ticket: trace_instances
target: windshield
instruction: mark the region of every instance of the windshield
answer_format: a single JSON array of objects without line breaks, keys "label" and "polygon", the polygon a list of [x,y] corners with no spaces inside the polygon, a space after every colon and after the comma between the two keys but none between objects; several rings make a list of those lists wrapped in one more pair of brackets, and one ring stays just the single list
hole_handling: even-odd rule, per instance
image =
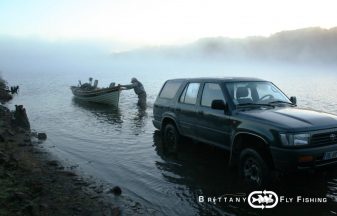
[{"label": "windshield", "polygon": [[280,103],[284,103],[291,104],[290,100],[288,99],[286,95],[281,92],[275,85],[270,82],[262,81],[251,81],[247,82],[238,82],[226,83],[226,87],[234,104],[239,106],[240,105],[252,104],[263,105],[267,105]]}]

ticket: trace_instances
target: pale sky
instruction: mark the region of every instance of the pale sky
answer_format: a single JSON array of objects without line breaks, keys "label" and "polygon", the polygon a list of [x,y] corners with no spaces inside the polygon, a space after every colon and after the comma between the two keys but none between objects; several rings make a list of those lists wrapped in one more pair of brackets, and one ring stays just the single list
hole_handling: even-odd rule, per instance
[{"label": "pale sky", "polygon": [[317,27],[329,28],[337,26],[337,0],[321,0],[317,1],[303,0],[282,0],[278,1],[268,0],[174,0],[39,0],[0,0],[0,35],[23,37],[35,37],[48,40],[101,39],[120,42],[135,46],[146,45],[161,45],[191,42],[203,37],[215,37],[220,36],[231,37],[266,36],[279,31],[310,27]]}]

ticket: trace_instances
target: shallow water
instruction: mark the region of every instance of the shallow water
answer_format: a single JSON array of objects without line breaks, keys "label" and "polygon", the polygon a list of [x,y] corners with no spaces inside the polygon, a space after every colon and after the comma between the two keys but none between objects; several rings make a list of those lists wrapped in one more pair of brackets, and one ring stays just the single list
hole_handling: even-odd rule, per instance
[{"label": "shallow water", "polygon": [[[25,104],[33,130],[47,132],[49,138],[43,145],[53,154],[66,163],[77,166],[80,171],[101,181],[108,186],[118,185],[122,187],[124,199],[133,199],[156,215],[232,215],[261,214],[261,211],[255,211],[247,205],[199,203],[198,196],[219,196],[226,194],[244,192],[237,183],[237,177],[227,169],[227,153],[201,144],[199,148],[195,148],[195,143],[187,141],[176,156],[165,154],[160,143],[159,134],[152,125],[152,107],[159,90],[165,80],[178,77],[233,76],[250,76],[270,80],[280,87],[288,96],[297,95],[299,107],[311,108],[337,114],[337,77],[336,68],[320,68],[260,65],[224,64],[213,62],[206,63],[161,61],[162,62],[136,62],[132,64],[125,62],[105,62],[99,65],[87,65],[51,71],[45,68],[24,71],[8,70],[3,72],[3,76],[13,85],[20,84],[20,94],[8,105]],[[284,194],[323,197],[327,196],[335,200],[323,205],[310,204],[278,206],[276,209],[262,212],[267,215],[283,215],[287,212],[297,213],[297,215],[307,214],[326,215],[337,211],[336,205],[337,197],[337,172],[329,172],[318,175],[299,175],[293,180],[278,182],[272,189]],[[136,77],[143,82],[148,94],[148,107],[146,111],[139,110],[136,106],[137,98],[132,91],[122,91],[119,108],[115,108],[97,104],[90,104],[75,100],[68,86],[77,84],[77,80],[82,79],[82,83],[89,76],[100,79],[99,85],[108,86],[110,82],[127,84],[131,77]]]}]

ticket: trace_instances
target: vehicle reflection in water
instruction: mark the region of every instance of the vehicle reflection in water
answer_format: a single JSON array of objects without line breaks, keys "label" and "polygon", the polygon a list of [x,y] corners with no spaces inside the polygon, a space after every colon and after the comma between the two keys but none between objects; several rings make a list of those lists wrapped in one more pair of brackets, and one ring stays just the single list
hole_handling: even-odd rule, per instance
[{"label": "vehicle reflection in water", "polygon": [[161,141],[161,136],[159,131],[155,131],[153,135],[154,146],[155,150],[164,162],[156,162],[156,166],[161,172],[163,176],[167,181],[178,185],[182,185],[187,188],[189,196],[183,196],[184,193],[180,194],[180,199],[188,202],[198,210],[198,215],[216,215],[225,213],[229,214],[237,213],[241,212],[234,207],[209,204],[197,202],[198,196],[213,197],[219,197],[225,194],[235,194],[239,191],[238,189],[237,176],[228,169],[228,163],[229,155],[225,152],[205,145],[200,143],[195,143],[189,139],[184,139],[177,152],[173,154],[167,152]]},{"label": "vehicle reflection in water", "polygon": [[[154,148],[156,152],[164,162],[156,162],[156,166],[166,180],[174,184],[185,186],[196,200],[191,199],[191,196],[179,196],[187,201],[198,210],[198,215],[283,215],[291,213],[291,215],[333,215],[337,213],[337,170],[333,170],[314,173],[309,172],[294,174],[289,174],[279,177],[274,180],[272,184],[265,189],[276,192],[279,196],[283,196],[289,198],[293,198],[292,203],[281,202],[273,209],[264,210],[251,208],[247,202],[243,203],[226,203],[223,201],[215,203],[197,203],[198,196],[211,197],[227,197],[232,196],[237,197],[242,196],[247,197],[252,190],[245,187],[239,179],[236,171],[228,168],[229,155],[225,152],[215,148],[188,139],[184,139],[177,152],[173,154],[168,152],[162,143],[160,132],[156,130],[153,135]],[[303,202],[304,198],[327,198],[328,203],[311,203]],[[302,196],[302,201],[297,202],[297,196]]]}]

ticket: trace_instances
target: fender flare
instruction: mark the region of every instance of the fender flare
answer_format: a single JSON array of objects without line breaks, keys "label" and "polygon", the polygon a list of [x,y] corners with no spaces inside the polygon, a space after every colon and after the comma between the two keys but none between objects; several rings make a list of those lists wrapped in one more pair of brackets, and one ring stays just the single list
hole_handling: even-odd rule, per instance
[{"label": "fender flare", "polygon": [[230,155],[229,164],[230,166],[235,165],[231,163],[233,163],[235,158],[234,155],[234,150],[233,146],[234,147],[237,136],[241,134],[244,134],[256,137],[261,140],[262,140],[265,145],[265,146],[269,146],[269,145],[266,139],[257,133],[249,131],[239,131],[235,133],[232,137],[231,142]]},{"label": "fender flare", "polygon": [[165,115],[162,117],[161,124],[161,132],[164,128],[163,129],[164,122],[167,118],[168,119],[174,123],[179,133],[180,133],[180,128],[175,119],[173,115]]}]

